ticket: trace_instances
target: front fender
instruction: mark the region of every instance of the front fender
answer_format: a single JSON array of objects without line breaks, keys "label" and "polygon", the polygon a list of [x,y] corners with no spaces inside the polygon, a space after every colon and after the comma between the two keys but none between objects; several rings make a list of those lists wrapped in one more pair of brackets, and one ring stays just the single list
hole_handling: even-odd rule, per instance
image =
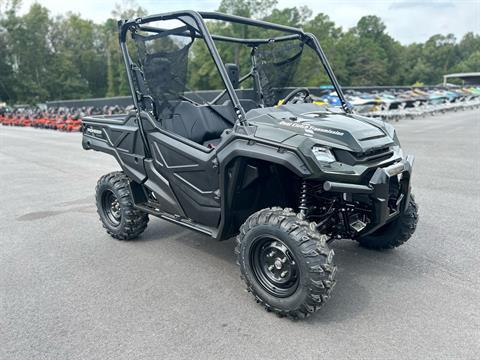
[{"label": "front fender", "polygon": [[233,141],[220,150],[217,156],[221,168],[227,166],[229,162],[238,157],[242,157],[262,160],[281,165],[288,169],[300,177],[307,177],[312,174],[302,159],[296,154],[294,152],[281,147],[278,147],[250,140],[242,139],[238,139]]},{"label": "front fender", "polygon": [[221,149],[217,155],[219,163],[219,182],[221,194],[221,215],[220,222],[217,234],[217,239],[222,240],[227,239],[238,232],[238,225],[233,221],[235,210],[232,209],[235,207],[233,194],[239,192],[238,187],[244,176],[249,176],[243,171],[247,170],[238,164],[247,164],[252,160],[260,160],[270,164],[278,165],[288,170],[294,176],[301,178],[310,177],[311,173],[305,163],[297,154],[292,151],[272,145],[256,142],[246,139],[236,139]]}]

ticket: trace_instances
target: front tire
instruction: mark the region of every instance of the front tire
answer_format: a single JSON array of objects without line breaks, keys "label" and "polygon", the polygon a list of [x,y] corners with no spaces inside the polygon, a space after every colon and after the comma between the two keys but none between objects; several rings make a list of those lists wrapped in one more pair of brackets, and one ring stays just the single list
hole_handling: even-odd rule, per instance
[{"label": "front tire", "polygon": [[410,195],[409,202],[404,212],[395,219],[369,235],[359,238],[358,241],[360,245],[366,248],[378,250],[391,249],[398,247],[408,241],[415,231],[418,221],[418,206],[415,201],[413,195]]},{"label": "front tire", "polygon": [[97,212],[103,225],[107,232],[114,238],[120,240],[131,240],[136,238],[146,229],[149,219],[146,213],[134,207],[128,177],[122,172],[113,172],[101,177],[98,182],[96,188],[96,198]]},{"label": "front tire", "polygon": [[335,284],[334,280],[336,269],[333,260],[334,253],[326,243],[326,237],[319,234],[313,224],[302,219],[290,209],[268,208],[259,211],[250,216],[240,228],[240,234],[236,237],[237,245],[235,250],[243,279],[247,286],[248,291],[252,293],[258,302],[268,310],[274,312],[279,315],[294,318],[304,318],[317,311],[327,301]]}]

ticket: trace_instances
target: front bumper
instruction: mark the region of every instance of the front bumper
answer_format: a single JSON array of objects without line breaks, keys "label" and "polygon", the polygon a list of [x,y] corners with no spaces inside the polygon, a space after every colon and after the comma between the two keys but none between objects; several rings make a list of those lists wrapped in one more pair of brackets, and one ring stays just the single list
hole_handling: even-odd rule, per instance
[{"label": "front bumper", "polygon": [[[372,223],[365,229],[364,234],[371,233],[382,226],[405,210],[409,200],[411,187],[410,182],[414,158],[411,154],[401,161],[386,167],[376,169],[370,180],[368,185],[361,185],[326,181],[323,186],[324,190],[327,191],[354,194],[367,194],[371,200],[373,205],[372,218]],[[399,176],[399,194],[396,201],[395,206],[389,206],[390,190],[390,177]]]}]

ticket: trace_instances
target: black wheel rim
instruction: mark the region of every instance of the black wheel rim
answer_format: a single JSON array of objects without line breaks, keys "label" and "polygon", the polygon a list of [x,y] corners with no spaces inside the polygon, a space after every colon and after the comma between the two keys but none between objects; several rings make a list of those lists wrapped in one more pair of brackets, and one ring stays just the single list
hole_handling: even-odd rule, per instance
[{"label": "black wheel rim", "polygon": [[120,205],[116,196],[112,191],[106,190],[102,195],[102,207],[105,217],[111,225],[116,227],[120,224],[121,220],[121,214]]},{"label": "black wheel rim", "polygon": [[257,238],[253,241],[250,253],[250,262],[251,268],[257,280],[266,291],[277,297],[287,297],[291,295],[296,291],[299,281],[299,272],[297,262],[292,253],[286,244],[276,237],[263,236]]}]

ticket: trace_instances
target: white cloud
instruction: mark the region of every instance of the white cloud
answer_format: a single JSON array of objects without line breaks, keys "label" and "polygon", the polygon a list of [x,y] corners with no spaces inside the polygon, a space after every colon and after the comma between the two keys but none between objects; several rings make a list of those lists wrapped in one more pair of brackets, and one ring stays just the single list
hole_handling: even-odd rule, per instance
[{"label": "white cloud", "polygon": [[430,0],[366,0],[362,1],[348,0],[329,0],[317,1],[295,0],[279,0],[279,6],[286,7],[305,5],[309,6],[315,13],[320,12],[326,13],[336,24],[348,29],[354,26],[363,15],[377,15],[383,20],[387,27],[388,34],[403,43],[422,42],[426,40],[431,36],[438,33],[446,34],[453,33],[457,38],[461,38],[465,33],[471,31],[480,33],[480,1],[476,0],[434,1]]},{"label": "white cloud", "polygon": [[[428,39],[432,35],[438,33],[446,34],[451,32],[459,39],[468,31],[480,32],[480,0],[474,0],[437,1],[431,0],[368,0],[364,1],[352,0],[278,0],[278,8],[307,5],[316,13],[322,12],[327,14],[338,25],[346,29],[354,26],[363,15],[376,15],[382,18],[387,26],[387,31],[395,38],[403,43],[422,42]],[[78,13],[97,22],[102,22],[111,15],[111,11],[118,0],[108,0],[104,1],[92,0],[75,1],[55,0],[40,0],[39,3],[47,7],[55,15],[70,11]],[[137,2],[151,14],[186,9],[213,11],[218,7],[220,0],[141,0]],[[23,11],[27,9],[35,0],[24,0]]]}]

